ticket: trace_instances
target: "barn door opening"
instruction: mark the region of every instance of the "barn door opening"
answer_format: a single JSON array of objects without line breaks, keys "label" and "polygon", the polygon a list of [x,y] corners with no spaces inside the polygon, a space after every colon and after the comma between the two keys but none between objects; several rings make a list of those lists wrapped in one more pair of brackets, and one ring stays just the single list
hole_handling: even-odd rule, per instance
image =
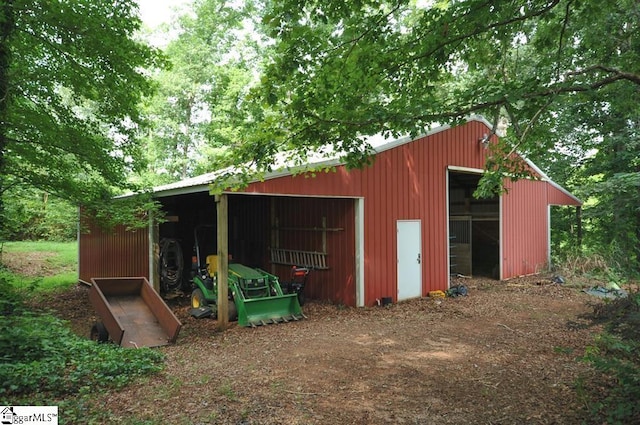
[{"label": "barn door opening", "polygon": [[398,220],[397,225],[397,297],[399,301],[405,299],[416,298],[422,296],[422,264],[421,241],[421,220]]},{"label": "barn door opening", "polygon": [[481,178],[481,173],[454,171],[450,169],[448,173],[449,221],[449,240],[450,276],[480,276],[499,279],[500,228],[499,205],[499,196],[477,200],[473,195]]},{"label": "barn door opening", "polygon": [[472,250],[472,216],[453,216],[449,218],[450,252],[450,269],[452,273],[464,275],[472,275],[472,259],[473,255]]}]

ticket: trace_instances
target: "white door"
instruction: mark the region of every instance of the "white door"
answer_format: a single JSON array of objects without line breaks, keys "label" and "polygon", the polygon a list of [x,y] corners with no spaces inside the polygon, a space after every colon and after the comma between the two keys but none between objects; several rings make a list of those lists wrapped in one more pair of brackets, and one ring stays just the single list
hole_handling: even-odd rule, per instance
[{"label": "white door", "polygon": [[401,300],[418,297],[422,296],[422,278],[421,231],[421,220],[406,221],[402,220],[397,222],[397,265],[398,269],[397,274],[397,299]]}]

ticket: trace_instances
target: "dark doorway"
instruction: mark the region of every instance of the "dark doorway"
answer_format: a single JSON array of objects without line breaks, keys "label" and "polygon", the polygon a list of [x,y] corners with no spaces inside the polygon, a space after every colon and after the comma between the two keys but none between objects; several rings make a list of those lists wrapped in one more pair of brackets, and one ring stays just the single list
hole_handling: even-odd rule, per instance
[{"label": "dark doorway", "polygon": [[486,199],[475,199],[474,193],[481,178],[481,174],[454,171],[450,170],[448,178],[449,186],[448,190],[449,198],[449,231],[450,275],[455,276],[481,276],[499,278],[500,227],[499,216],[499,200],[497,196]]}]

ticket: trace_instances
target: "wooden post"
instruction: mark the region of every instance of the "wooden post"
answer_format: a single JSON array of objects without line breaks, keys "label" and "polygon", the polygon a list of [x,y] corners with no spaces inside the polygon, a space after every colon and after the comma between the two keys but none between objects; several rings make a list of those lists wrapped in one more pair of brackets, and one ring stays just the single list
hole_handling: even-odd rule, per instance
[{"label": "wooden post", "polygon": [[217,256],[218,265],[217,278],[217,305],[218,327],[222,330],[226,329],[229,323],[228,308],[228,195],[222,194],[216,196],[217,214],[217,243],[218,247]]},{"label": "wooden post", "polygon": [[326,254],[327,252],[327,221],[326,216],[322,216],[322,252]]},{"label": "wooden post", "polygon": [[576,209],[577,232],[577,247],[579,251],[581,251],[583,234],[582,236],[582,223],[581,206],[577,206]]},{"label": "wooden post", "polygon": [[[270,248],[279,248],[279,222],[276,213],[276,201],[274,197],[270,197],[270,215],[271,233]],[[276,274],[276,265],[272,261],[270,270],[272,274]]]},{"label": "wooden post", "polygon": [[160,280],[159,265],[160,263],[159,227],[158,221],[150,213],[149,222],[149,251],[150,255],[149,264],[149,279],[155,291],[159,294],[160,292]]}]

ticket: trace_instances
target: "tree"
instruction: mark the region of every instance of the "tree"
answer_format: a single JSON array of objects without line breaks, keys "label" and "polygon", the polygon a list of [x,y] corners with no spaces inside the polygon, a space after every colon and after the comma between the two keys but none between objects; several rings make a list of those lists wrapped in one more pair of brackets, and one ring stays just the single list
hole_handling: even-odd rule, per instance
[{"label": "tree", "polygon": [[66,241],[75,239],[77,235],[78,224],[77,207],[59,198],[51,196],[46,192],[33,188],[15,186],[4,193],[5,209],[5,219],[3,224],[6,240],[35,240]]},{"label": "tree", "polygon": [[148,150],[154,174],[159,174],[161,181],[170,181],[209,171],[227,165],[224,155],[226,148],[243,139],[243,131],[261,110],[245,100],[249,89],[256,79],[259,55],[257,45],[250,30],[253,11],[253,2],[231,3],[220,0],[200,0],[193,3],[193,14],[180,16],[177,22],[178,36],[168,44],[165,51],[173,66],[155,76],[159,89],[157,95],[148,102],[145,112],[153,124],[147,138]]},{"label": "tree", "polygon": [[238,151],[238,162],[251,161],[262,169],[267,169],[277,151],[293,150],[299,158],[330,142],[337,151],[346,153],[347,165],[362,165],[370,151],[362,137],[378,133],[397,134],[419,134],[433,123],[455,123],[471,113],[481,113],[495,123],[502,117],[509,119],[509,148],[528,153],[542,152],[554,146],[543,123],[553,122],[556,106],[577,93],[591,93],[627,82],[637,91],[640,84],[639,35],[640,5],[632,0],[601,3],[577,0],[553,0],[526,2],[473,0],[418,2],[406,0],[318,1],[266,1],[263,22],[266,33],[276,40],[273,55],[263,77],[260,98],[270,110],[251,142]]},{"label": "tree", "polygon": [[607,256],[619,270],[640,274],[640,108],[640,93],[637,88],[627,85],[603,90],[609,94],[604,101],[589,103],[593,106],[588,115],[591,141],[595,154],[585,161],[583,171],[586,177],[580,190],[591,203],[591,207],[585,211],[586,223],[599,231],[591,233],[590,248]]},{"label": "tree", "polygon": [[2,212],[2,195],[13,186],[35,187],[53,195],[79,203],[89,204],[109,200],[117,189],[128,188],[127,173],[141,166],[141,154],[135,135],[143,121],[138,109],[141,98],[152,93],[152,86],[144,70],[165,65],[160,53],[133,38],[141,23],[137,15],[137,4],[132,0],[117,0],[109,2],[86,0],[1,0],[0,5],[0,175],[0,216]]}]

